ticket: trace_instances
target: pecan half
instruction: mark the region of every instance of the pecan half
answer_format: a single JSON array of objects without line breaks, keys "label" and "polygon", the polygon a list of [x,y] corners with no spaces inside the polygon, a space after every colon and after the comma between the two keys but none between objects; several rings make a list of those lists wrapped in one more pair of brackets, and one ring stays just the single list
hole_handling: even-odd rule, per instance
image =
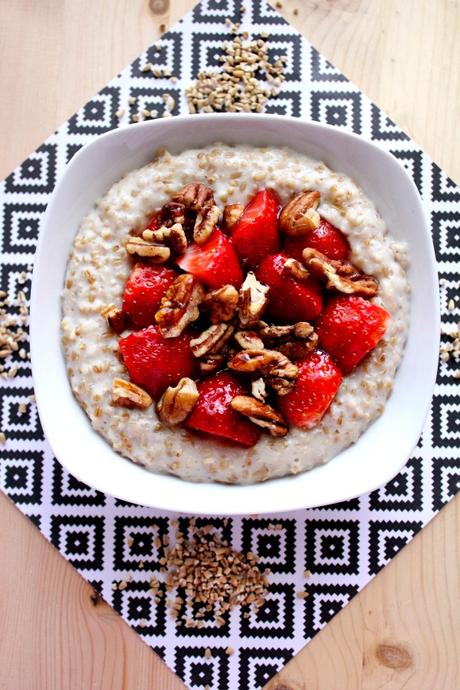
[{"label": "pecan half", "polygon": [[157,404],[157,412],[160,420],[165,423],[172,425],[177,424],[185,420],[192,410],[199,396],[199,392],[195,383],[192,379],[186,377],[181,379],[175,387],[168,387]]},{"label": "pecan half", "polygon": [[120,378],[115,378],[112,383],[112,402],[116,405],[129,408],[134,408],[147,409],[152,403],[152,399],[148,393],[138,386],[131,382]]},{"label": "pecan half", "polygon": [[155,230],[147,229],[143,231],[142,236],[143,239],[148,242],[164,243],[168,244],[175,254],[180,254],[184,253],[187,247],[187,239],[181,223],[174,223],[171,227],[163,226]]},{"label": "pecan half", "polygon": [[282,437],[287,434],[288,428],[284,418],[273,408],[269,405],[258,400],[250,396],[236,396],[230,403],[232,408],[250,419],[255,424],[270,431],[271,435],[277,437]]},{"label": "pecan half", "polygon": [[246,349],[264,349],[264,344],[262,340],[255,331],[239,331],[234,335],[235,341],[239,344],[241,348]]},{"label": "pecan half", "polygon": [[169,258],[171,253],[169,248],[165,246],[151,243],[140,237],[131,237],[126,244],[126,249],[128,253],[132,255],[135,254],[142,257],[149,257],[153,263],[165,263]]},{"label": "pecan half", "polygon": [[267,383],[281,394],[285,394],[294,387],[298,374],[298,367],[294,364],[284,355],[280,352],[275,350],[256,349],[248,350],[237,353],[228,363],[229,368],[242,373],[259,373],[266,378]]},{"label": "pecan half", "polygon": [[272,341],[278,341],[293,337],[298,338],[308,338],[314,331],[313,326],[307,322],[300,322],[293,324],[276,326],[264,325],[258,330],[258,333],[262,339]]},{"label": "pecan half", "polygon": [[377,279],[372,276],[362,273],[354,266],[351,263],[330,259],[320,252],[311,248],[307,248],[302,251],[303,258],[307,266],[315,276],[326,281],[326,287],[347,294],[359,295],[365,297],[372,297],[377,294],[379,285]]},{"label": "pecan half", "polygon": [[239,219],[243,213],[244,207],[242,204],[229,204],[224,207],[223,216],[223,222],[226,228],[231,228]]},{"label": "pecan half", "polygon": [[213,192],[211,188],[199,182],[193,182],[186,185],[180,190],[172,196],[172,201],[177,202],[184,205],[184,207],[193,211],[199,211],[204,206],[206,202],[213,199]]},{"label": "pecan half", "polygon": [[313,332],[310,337],[304,340],[296,340],[284,342],[278,346],[278,350],[292,361],[295,362],[303,359],[317,347],[318,343],[318,338],[317,334]]},{"label": "pecan half", "polygon": [[279,219],[279,227],[281,231],[291,236],[305,235],[318,227],[320,223],[320,217],[317,211],[320,199],[320,193],[317,191],[305,191],[298,194],[285,205],[282,210]]},{"label": "pecan half", "polygon": [[208,200],[199,210],[196,218],[193,233],[194,241],[198,244],[203,244],[208,240],[220,218],[220,210],[218,206],[214,204],[212,200]]},{"label": "pecan half", "polygon": [[307,280],[310,276],[310,274],[306,267],[300,262],[292,258],[288,258],[285,262],[283,268],[283,272],[287,273],[292,277],[300,281]]},{"label": "pecan half", "polygon": [[238,304],[238,292],[234,286],[230,285],[225,285],[206,294],[201,306],[210,312],[210,319],[212,323],[217,323],[229,321],[234,317]]},{"label": "pecan half", "polygon": [[190,342],[190,347],[194,356],[198,358],[202,357],[208,354],[214,354],[219,352],[230,338],[234,332],[234,328],[231,324],[222,323],[220,324],[213,324],[196,338],[192,339]]},{"label": "pecan half", "polygon": [[251,382],[251,392],[253,396],[259,401],[264,402],[268,394],[266,388],[265,382],[263,378],[259,378]]},{"label": "pecan half", "polygon": [[127,327],[126,316],[123,311],[112,304],[107,306],[101,313],[101,314],[105,319],[109,327],[118,335],[122,333]]},{"label": "pecan half", "polygon": [[239,314],[240,322],[243,327],[247,327],[257,323],[268,305],[268,300],[269,287],[258,281],[254,273],[249,271],[240,289],[240,299]]},{"label": "pecan half", "polygon": [[208,354],[199,360],[199,366],[201,373],[206,374],[212,373],[222,367],[224,362],[224,356],[221,354]]},{"label": "pecan half", "polygon": [[179,336],[184,330],[188,324],[196,320],[199,316],[199,311],[198,307],[202,300],[205,294],[205,290],[195,279],[192,275],[188,274],[179,275],[166,291],[163,296],[160,304],[160,308],[155,315],[155,319],[159,326],[160,333],[167,338],[171,338]]}]

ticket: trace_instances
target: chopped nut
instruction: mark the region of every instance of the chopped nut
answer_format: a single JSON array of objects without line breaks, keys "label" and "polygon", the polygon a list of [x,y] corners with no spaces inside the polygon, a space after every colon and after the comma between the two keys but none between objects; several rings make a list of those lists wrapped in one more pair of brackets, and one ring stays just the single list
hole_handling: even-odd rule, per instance
[{"label": "chopped nut", "polygon": [[112,399],[113,403],[119,406],[131,408],[136,408],[147,409],[152,403],[152,399],[148,393],[138,386],[129,381],[119,378],[114,378],[112,385]]},{"label": "chopped nut", "polygon": [[198,307],[204,297],[205,293],[204,289],[198,281],[190,274],[179,275],[167,290],[163,296],[160,304],[160,308],[155,315],[155,319],[159,326],[160,333],[167,338],[171,338],[179,336],[184,330],[188,324],[196,320],[199,316],[199,311]]},{"label": "chopped nut", "polygon": [[249,271],[240,289],[240,298],[239,315],[241,325],[245,327],[251,326],[258,322],[268,304],[268,299],[269,287],[259,282],[254,273]]},{"label": "chopped nut", "polygon": [[286,435],[288,430],[286,422],[280,414],[273,408],[269,405],[258,400],[250,396],[236,396],[230,403],[231,407],[248,418],[257,425],[268,429],[273,436],[278,437],[282,437]]},{"label": "chopped nut", "polygon": [[251,382],[251,392],[254,398],[262,402],[264,402],[268,394],[266,389],[265,382],[263,378],[259,378]]},{"label": "chopped nut", "polygon": [[228,364],[229,368],[242,373],[250,373],[259,372],[266,378],[266,382],[273,388],[282,395],[287,393],[294,387],[298,374],[298,367],[289,360],[285,355],[275,350],[244,350],[235,355]]},{"label": "chopped nut", "polygon": [[318,344],[318,336],[314,331],[308,339],[288,341],[280,344],[277,349],[290,360],[294,362],[302,360],[316,348]]},{"label": "chopped nut", "polygon": [[121,334],[125,330],[127,326],[126,321],[126,317],[123,311],[119,309],[114,305],[109,305],[100,313],[105,319],[109,327],[117,334]]},{"label": "chopped nut", "polygon": [[147,229],[143,231],[142,236],[143,239],[148,242],[167,243],[173,251],[175,253],[179,255],[184,253],[187,247],[187,239],[181,223],[177,222],[170,227],[162,226],[156,230]]},{"label": "chopped nut", "polygon": [[194,239],[197,244],[203,244],[208,240],[214,229],[220,217],[220,210],[218,206],[214,205],[212,201],[207,201],[198,212],[196,219],[193,233]]},{"label": "chopped nut", "polygon": [[190,341],[190,347],[195,357],[199,358],[209,354],[215,354],[221,351],[234,332],[234,328],[231,324],[222,323],[220,324],[213,324],[199,336]]},{"label": "chopped nut", "polygon": [[317,211],[320,199],[320,193],[317,191],[305,191],[298,194],[285,205],[281,212],[279,219],[279,226],[281,231],[291,236],[297,236],[306,234],[317,228],[320,223],[320,217]]},{"label": "chopped nut", "polygon": [[157,409],[158,415],[161,421],[168,424],[177,424],[185,420],[192,410],[199,396],[198,390],[194,381],[189,378],[182,378],[176,386],[167,388],[157,405]]},{"label": "chopped nut", "polygon": [[193,182],[195,183],[190,183],[185,186],[172,197],[172,201],[183,204],[188,209],[198,212],[201,210],[208,201],[213,201],[213,192],[211,188],[199,182]]},{"label": "chopped nut", "polygon": [[204,374],[208,374],[213,372],[222,367],[224,360],[224,356],[220,354],[209,354],[201,358],[199,362],[200,371]]},{"label": "chopped nut", "polygon": [[351,264],[347,262],[334,260],[330,259],[320,252],[311,248],[305,248],[302,253],[303,259],[313,275],[321,279],[326,280],[326,287],[347,294],[353,294],[368,297],[372,297],[376,295],[378,291],[378,280],[372,276],[361,273]]},{"label": "chopped nut", "polygon": [[238,292],[234,286],[230,285],[225,285],[220,288],[213,290],[206,295],[202,303],[203,307],[210,311],[210,318],[212,323],[217,323],[229,321],[234,317],[238,304]]},{"label": "chopped nut", "polygon": [[223,216],[223,222],[226,228],[231,228],[239,219],[243,213],[244,207],[242,204],[231,204],[224,207]]},{"label": "chopped nut", "polygon": [[278,341],[293,337],[300,338],[308,338],[314,331],[313,326],[307,322],[299,322],[295,324],[276,326],[263,325],[258,331],[258,333],[262,339],[270,341]]},{"label": "chopped nut", "polygon": [[242,349],[263,349],[264,345],[263,341],[258,336],[256,332],[252,331],[239,331],[233,336]]},{"label": "chopped nut", "polygon": [[285,262],[283,268],[283,272],[289,273],[289,275],[297,280],[302,281],[307,280],[310,276],[310,274],[306,267],[300,262],[292,258],[288,258]]},{"label": "chopped nut", "polygon": [[139,237],[131,237],[126,244],[126,249],[129,254],[136,254],[143,257],[148,257],[155,263],[165,263],[169,258],[171,253],[169,248],[165,246],[150,243]]}]

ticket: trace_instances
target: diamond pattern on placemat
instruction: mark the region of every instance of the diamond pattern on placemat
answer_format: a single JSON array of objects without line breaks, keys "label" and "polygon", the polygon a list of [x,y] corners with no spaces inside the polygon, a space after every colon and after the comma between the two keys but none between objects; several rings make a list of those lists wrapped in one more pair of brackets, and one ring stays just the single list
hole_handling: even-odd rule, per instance
[{"label": "diamond pattern on placemat", "polygon": [[[224,626],[217,627],[215,610],[205,613],[202,629],[187,626],[187,620],[197,621],[198,609],[188,610],[184,605],[176,621],[168,615],[164,599],[153,600],[149,580],[160,572],[164,536],[171,533],[171,516],[109,497],[77,481],[56,460],[45,441],[34,405],[21,415],[17,407],[33,392],[29,360],[14,356],[11,363],[18,367],[17,378],[0,384],[0,426],[9,440],[0,450],[0,487],[56,547],[191,688],[256,690],[261,687],[367,584],[460,489],[460,396],[451,365],[442,363],[428,422],[411,459],[395,478],[368,496],[317,509],[267,517],[197,519],[197,525],[211,524],[232,546],[257,553],[262,567],[272,571],[268,601],[257,613],[243,610],[224,616]],[[30,290],[30,283],[20,284],[21,273],[28,270],[49,196],[64,166],[88,141],[117,125],[116,110],[126,104],[128,96],[136,96],[137,104],[128,109],[124,122],[141,107],[161,117],[164,111],[163,93],[175,99],[174,114],[184,113],[183,87],[202,69],[218,68],[222,40],[230,37],[224,18],[239,21],[256,35],[265,30],[269,34],[270,55],[287,56],[287,78],[278,97],[267,102],[266,112],[306,117],[353,132],[365,133],[398,158],[412,176],[430,212],[435,251],[446,286],[442,293],[442,308],[446,314],[448,301],[460,297],[458,259],[460,252],[460,189],[380,110],[292,28],[265,0],[247,1],[244,15],[238,0],[204,0],[175,27],[119,74],[10,174],[0,187],[1,250],[0,287],[12,300],[19,289]],[[149,62],[157,69],[173,71],[180,84],[141,69]],[[447,318],[454,327],[460,319],[459,306]],[[189,519],[181,517],[178,524],[186,531]],[[226,654],[227,647],[234,647],[235,654]]]}]

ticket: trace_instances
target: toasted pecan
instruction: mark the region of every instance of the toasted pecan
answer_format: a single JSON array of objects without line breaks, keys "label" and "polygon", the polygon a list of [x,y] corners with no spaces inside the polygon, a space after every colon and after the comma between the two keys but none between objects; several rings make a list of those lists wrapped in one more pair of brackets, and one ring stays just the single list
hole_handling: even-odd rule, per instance
[{"label": "toasted pecan", "polygon": [[233,325],[226,323],[212,325],[198,336],[190,341],[190,347],[195,357],[199,358],[209,354],[215,354],[221,351],[234,332],[234,327]]},{"label": "toasted pecan", "polygon": [[326,282],[326,287],[347,294],[352,294],[367,297],[374,297],[378,292],[379,283],[375,277],[361,273],[352,263],[330,259],[320,252],[311,248],[307,248],[302,251],[303,260],[312,274]]},{"label": "toasted pecan", "polygon": [[157,412],[160,420],[168,424],[177,424],[185,420],[192,410],[199,396],[199,392],[195,383],[191,378],[183,377],[175,387],[169,386],[157,404]]},{"label": "toasted pecan", "polygon": [[285,205],[282,210],[279,219],[279,227],[281,231],[288,235],[293,236],[305,235],[318,227],[320,223],[320,217],[317,211],[320,199],[320,193],[315,190],[313,191],[305,191],[298,194]]},{"label": "toasted pecan", "polygon": [[219,288],[213,290],[206,294],[202,302],[201,306],[207,310],[210,314],[210,319],[212,323],[217,323],[229,321],[234,317],[237,309],[239,296],[236,289],[233,285],[227,284]]},{"label": "toasted pecan", "polygon": [[213,199],[213,192],[211,188],[199,182],[193,182],[186,185],[172,197],[172,201],[183,204],[185,208],[197,212],[204,206],[206,202]]},{"label": "toasted pecan", "polygon": [[268,300],[269,287],[261,283],[251,270],[247,275],[240,289],[239,315],[241,326],[246,327],[251,326],[257,323],[268,305]]},{"label": "toasted pecan", "polygon": [[116,405],[129,408],[147,409],[152,403],[152,399],[147,392],[132,382],[119,378],[115,378],[112,383],[112,402]]},{"label": "toasted pecan", "polygon": [[198,307],[202,300],[205,294],[205,290],[197,280],[190,274],[184,274],[177,277],[164,294],[160,304],[160,308],[155,315],[155,319],[158,324],[160,332],[165,338],[171,338],[179,336],[184,330],[188,324],[196,320],[199,316],[199,311]]},{"label": "toasted pecan", "polygon": [[233,409],[247,417],[255,424],[270,431],[271,435],[277,437],[282,437],[287,434],[288,428],[284,418],[274,408],[267,404],[262,402],[251,396],[245,396],[241,395],[233,398],[230,404]]}]

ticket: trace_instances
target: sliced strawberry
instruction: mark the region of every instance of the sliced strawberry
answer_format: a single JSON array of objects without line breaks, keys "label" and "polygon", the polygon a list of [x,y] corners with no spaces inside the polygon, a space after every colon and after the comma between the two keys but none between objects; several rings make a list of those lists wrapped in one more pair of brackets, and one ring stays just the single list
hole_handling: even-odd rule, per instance
[{"label": "sliced strawberry", "polygon": [[182,377],[193,377],[196,366],[196,361],[191,352],[189,343],[191,338],[188,334],[183,334],[178,337],[165,339],[159,332],[158,327],[150,325],[148,328],[132,333],[119,341],[119,351],[124,363],[128,369],[131,381],[143,388],[154,398],[158,399],[168,386],[177,384]]},{"label": "sliced strawberry", "polygon": [[227,372],[221,372],[208,378],[198,382],[199,398],[186,422],[187,427],[199,431],[232,440],[246,447],[250,447],[256,444],[260,436],[260,431],[254,424],[231,408],[230,403],[235,396],[247,394],[243,386],[234,376]]},{"label": "sliced strawberry", "polygon": [[299,364],[299,374],[294,389],[286,395],[277,397],[281,412],[289,422],[295,426],[308,429],[318,425],[332,402],[342,381],[342,373],[329,355],[321,350],[316,350]]},{"label": "sliced strawberry", "polygon": [[279,197],[273,189],[262,189],[248,202],[240,218],[230,231],[234,246],[242,262],[252,268],[258,266],[264,258],[278,251],[279,247],[279,237],[277,221],[280,206]]},{"label": "sliced strawberry", "polygon": [[268,311],[272,318],[285,322],[308,321],[317,317],[321,312],[323,301],[320,284],[313,277],[303,281],[295,279],[283,270],[287,256],[281,253],[266,258],[256,272],[257,279],[270,287]]},{"label": "sliced strawberry", "polygon": [[155,323],[155,314],[159,307],[163,294],[177,277],[178,273],[171,269],[160,266],[152,266],[141,263],[136,263],[126,284],[123,295],[122,310],[129,317],[130,321],[135,328],[144,328]]},{"label": "sliced strawberry", "polygon": [[206,285],[212,288],[218,288],[228,283],[239,289],[243,280],[243,273],[236,253],[231,240],[216,228],[209,239],[203,244],[191,243],[184,253],[175,261],[183,270],[193,275]]},{"label": "sliced strawberry", "polygon": [[345,374],[350,373],[353,369],[377,344],[386,332],[390,316],[386,310],[379,306],[360,297],[352,296],[339,296],[331,299],[320,316],[315,327],[319,338],[319,342],[331,355]]},{"label": "sliced strawberry", "polygon": [[313,248],[323,253],[329,258],[339,260],[347,260],[350,249],[350,246],[347,239],[343,233],[325,219],[321,219],[319,227],[306,235],[295,237],[287,237],[282,250],[288,255],[302,262],[302,250],[307,247]]}]

